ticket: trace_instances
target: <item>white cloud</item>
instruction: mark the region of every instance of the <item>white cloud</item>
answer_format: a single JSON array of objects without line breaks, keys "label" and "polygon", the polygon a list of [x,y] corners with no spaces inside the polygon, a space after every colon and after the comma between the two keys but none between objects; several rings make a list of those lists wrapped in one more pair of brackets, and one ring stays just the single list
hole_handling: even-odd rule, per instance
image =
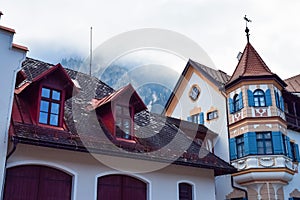
[{"label": "white cloud", "polygon": [[123,32],[143,28],[160,28],[172,30],[187,36],[199,44],[208,54],[218,68],[231,75],[237,63],[236,54],[243,49],[246,43],[246,39],[244,31],[245,27],[243,17],[246,13],[253,22],[249,24],[250,32],[250,41],[265,61],[271,70],[282,78],[286,78],[300,73],[299,67],[300,59],[297,52],[300,42],[298,38],[300,34],[300,27],[299,16],[300,2],[296,0],[283,1],[279,0],[247,0],[243,1],[235,0],[224,1],[210,0],[155,0],[151,1],[141,0],[112,0],[108,1],[100,0],[73,1],[67,0],[46,0],[42,1],[36,0],[17,0],[11,1],[5,0],[1,5],[4,15],[0,22],[2,24],[16,29],[15,41],[21,44],[25,44],[30,49],[29,56],[55,62],[59,61],[60,57],[78,53],[87,56],[89,51],[89,28],[93,25],[94,46],[99,45],[110,38]]}]

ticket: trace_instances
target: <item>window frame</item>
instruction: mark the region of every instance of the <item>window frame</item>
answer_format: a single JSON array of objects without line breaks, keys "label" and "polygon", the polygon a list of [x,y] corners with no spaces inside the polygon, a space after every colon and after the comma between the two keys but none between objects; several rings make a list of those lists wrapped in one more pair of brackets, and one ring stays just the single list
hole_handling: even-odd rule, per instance
[{"label": "window frame", "polygon": [[[117,139],[133,140],[134,136],[134,122],[133,118],[134,114],[134,108],[130,105],[126,105],[118,103],[116,105],[115,103],[114,116],[114,134]],[[128,129],[127,128],[125,124],[124,125],[126,119],[127,120],[129,121],[129,129],[128,127],[129,133],[126,133],[124,130]],[[117,126],[117,122],[120,118],[121,124]],[[122,108],[121,109],[121,113],[118,113],[118,107]]]},{"label": "window frame", "polygon": [[245,156],[245,148],[244,135],[239,135],[241,136],[237,136],[236,139],[236,152],[237,158],[241,158]]},{"label": "window frame", "polygon": [[239,95],[237,94],[235,94],[233,98],[233,111],[234,113],[238,111],[239,111],[239,100],[240,102]]},{"label": "window frame", "polygon": [[218,110],[214,110],[207,113],[207,119],[208,121],[211,120],[219,118],[218,117]]},{"label": "window frame", "polygon": [[[184,200],[186,200],[188,197],[188,200],[193,200],[194,198],[194,185],[188,182],[179,182],[178,185],[178,200],[182,200],[182,198],[184,198]],[[186,189],[181,187],[183,186],[187,186],[188,188],[188,195],[183,197],[184,196],[182,196],[183,194],[181,193],[186,192],[181,190]]]},{"label": "window frame", "polygon": [[256,89],[253,93],[253,99],[254,107],[266,107],[266,98],[265,93],[264,91],[260,89]]},{"label": "window frame", "polygon": [[[266,132],[256,132],[256,137],[257,151],[257,155],[274,155],[273,144],[274,146],[272,139],[272,132],[268,132],[268,131]],[[271,146],[269,147],[266,146],[266,143],[269,142],[271,143]],[[262,142],[263,146],[261,147],[258,146],[259,142]],[[262,148],[263,150],[263,152],[261,153],[259,152],[259,148]],[[268,134],[271,136],[268,138],[266,138],[267,133]],[[258,135],[262,135],[262,138],[258,138]],[[268,153],[268,150],[271,150],[271,153]],[[266,149],[269,148],[271,149]]]},{"label": "window frame", "polygon": [[[38,124],[43,125],[55,127],[61,127],[62,125],[62,120],[64,105],[64,91],[56,88],[44,85],[42,85],[39,90],[38,107],[37,120]],[[41,113],[43,113],[47,114],[47,122],[45,123],[41,121]],[[42,102],[47,102],[48,104],[47,112],[46,110],[42,110],[41,105],[42,107]],[[57,123],[54,123],[56,124],[51,123],[51,116],[57,116]],[[43,89],[49,90],[49,97],[43,96]],[[58,106],[57,113],[53,112],[52,109],[55,104],[59,105]],[[53,92],[58,92],[60,96],[59,95],[59,99],[54,98],[53,96]]]}]

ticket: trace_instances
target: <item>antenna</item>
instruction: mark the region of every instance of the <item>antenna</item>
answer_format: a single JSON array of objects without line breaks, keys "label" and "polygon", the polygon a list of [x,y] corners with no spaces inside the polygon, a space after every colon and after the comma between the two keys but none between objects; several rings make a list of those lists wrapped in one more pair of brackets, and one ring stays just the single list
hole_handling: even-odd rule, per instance
[{"label": "antenna", "polygon": [[90,57],[89,70],[89,74],[91,77],[92,69],[92,27],[90,27]]}]

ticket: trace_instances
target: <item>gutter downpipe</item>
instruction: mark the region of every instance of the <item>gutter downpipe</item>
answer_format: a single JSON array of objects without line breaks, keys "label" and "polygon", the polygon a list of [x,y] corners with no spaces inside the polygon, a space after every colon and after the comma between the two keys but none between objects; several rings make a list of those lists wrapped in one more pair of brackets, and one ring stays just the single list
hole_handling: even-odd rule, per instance
[{"label": "gutter downpipe", "polygon": [[[226,115],[227,125],[228,137],[228,141],[230,137],[229,127],[228,124],[229,126],[228,110],[227,97],[226,93],[223,91],[222,91],[224,94],[226,101],[225,99],[226,109]],[[248,194],[247,190],[244,189],[236,186],[234,184],[233,176],[231,175],[230,174],[231,178],[231,184],[232,188],[239,190],[245,193],[245,196],[246,200],[248,200]],[[230,152],[230,146],[228,146],[229,150]],[[225,91],[225,88],[224,89]]]}]

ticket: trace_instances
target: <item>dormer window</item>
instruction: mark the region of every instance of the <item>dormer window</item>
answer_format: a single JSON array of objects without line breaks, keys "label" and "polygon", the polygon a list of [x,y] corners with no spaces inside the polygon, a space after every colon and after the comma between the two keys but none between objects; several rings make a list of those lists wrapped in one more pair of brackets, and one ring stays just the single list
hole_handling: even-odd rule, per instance
[{"label": "dormer window", "polygon": [[133,125],[133,109],[132,107],[128,105],[126,106],[117,104],[115,108],[115,134],[117,138],[128,139],[132,139]]},{"label": "dormer window", "polygon": [[54,126],[59,126],[60,124],[61,106],[62,102],[62,98],[61,91],[56,90],[50,88],[42,87],[41,92],[40,106],[39,115],[39,120],[38,120],[40,124],[44,124]]}]

